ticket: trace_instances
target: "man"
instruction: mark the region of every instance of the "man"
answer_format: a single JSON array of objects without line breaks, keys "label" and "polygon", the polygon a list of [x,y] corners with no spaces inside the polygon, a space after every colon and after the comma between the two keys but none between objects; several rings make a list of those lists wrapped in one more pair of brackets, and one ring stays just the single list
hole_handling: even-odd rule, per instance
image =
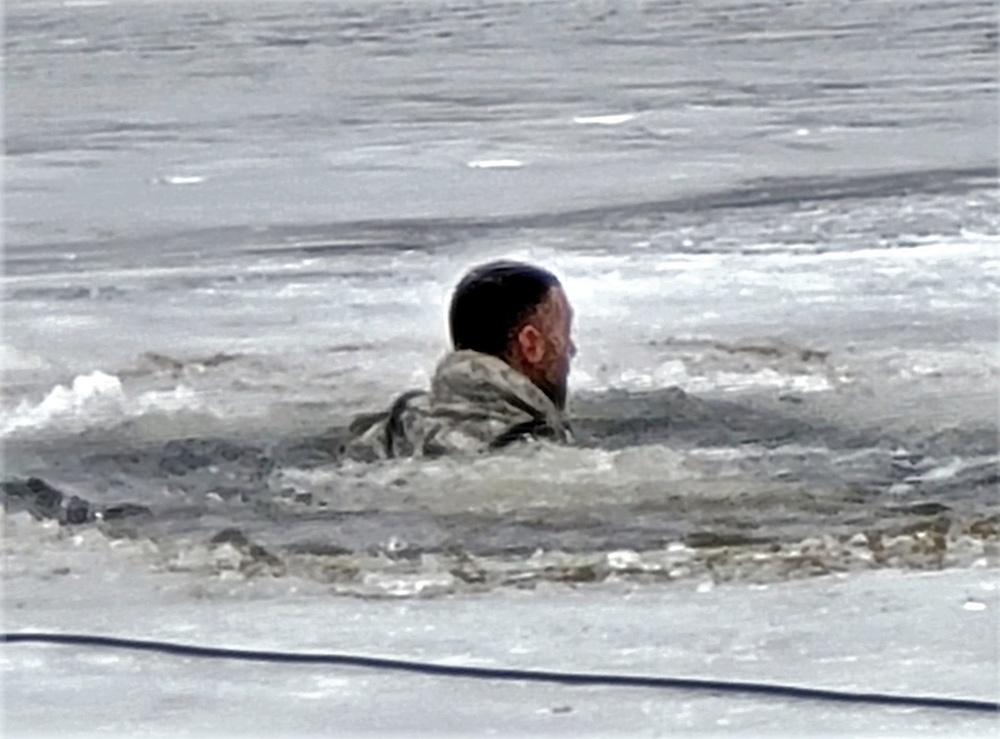
[{"label": "man", "polygon": [[474,268],[460,281],[453,294],[449,312],[450,332],[454,350],[438,364],[429,392],[411,391],[399,396],[388,412],[355,420],[351,430],[359,435],[347,445],[346,452],[350,458],[369,460],[408,456],[436,456],[449,453],[474,453],[498,449],[522,439],[548,439],[563,443],[570,440],[570,429],[564,417],[570,361],[577,351],[570,335],[573,313],[557,277],[543,269],[519,262],[497,261]]}]

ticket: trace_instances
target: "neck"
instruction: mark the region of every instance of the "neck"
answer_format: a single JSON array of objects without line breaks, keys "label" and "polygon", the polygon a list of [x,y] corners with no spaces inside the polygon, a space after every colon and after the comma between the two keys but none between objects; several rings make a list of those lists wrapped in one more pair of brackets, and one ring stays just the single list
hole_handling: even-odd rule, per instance
[{"label": "neck", "polygon": [[535,365],[530,364],[519,354],[515,352],[500,358],[526,378],[551,400],[558,410],[564,410],[566,401],[565,394],[552,387],[542,378],[538,376]]},{"label": "neck", "polygon": [[534,382],[532,375],[532,367],[519,352],[508,352],[500,358],[518,372]]}]

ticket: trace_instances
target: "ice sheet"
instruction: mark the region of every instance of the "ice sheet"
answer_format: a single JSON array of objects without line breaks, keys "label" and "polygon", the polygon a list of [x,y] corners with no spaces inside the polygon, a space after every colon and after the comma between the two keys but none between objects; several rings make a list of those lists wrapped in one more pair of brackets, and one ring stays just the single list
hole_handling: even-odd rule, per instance
[{"label": "ice sheet", "polygon": [[[655,675],[782,683],[851,691],[919,694],[997,700],[1000,695],[998,664],[999,571],[979,568],[926,573],[879,572],[757,587],[631,587],[622,583],[580,587],[557,587],[438,599],[374,600],[332,597],[315,588],[273,599],[262,581],[207,590],[179,575],[148,575],[117,563],[107,569],[73,565],[59,575],[8,578],[4,590],[5,629],[92,633],[237,648],[366,654],[450,664]],[[130,652],[29,645],[2,646],[5,733],[10,736],[98,735],[243,736],[380,735],[643,736],[712,734],[747,735],[983,736],[997,729],[996,718],[981,714],[656,690],[476,681],[345,668],[207,661]],[[122,553],[84,548],[91,565]]]}]

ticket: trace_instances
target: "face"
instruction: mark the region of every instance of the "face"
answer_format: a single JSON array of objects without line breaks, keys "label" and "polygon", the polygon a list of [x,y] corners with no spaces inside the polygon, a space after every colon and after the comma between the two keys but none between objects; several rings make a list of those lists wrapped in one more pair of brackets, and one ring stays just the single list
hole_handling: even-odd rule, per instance
[{"label": "face", "polygon": [[535,384],[561,409],[565,407],[568,391],[568,378],[571,360],[576,354],[576,347],[571,337],[573,311],[563,290],[555,286],[549,292],[545,300],[518,335],[521,346],[522,372]]}]

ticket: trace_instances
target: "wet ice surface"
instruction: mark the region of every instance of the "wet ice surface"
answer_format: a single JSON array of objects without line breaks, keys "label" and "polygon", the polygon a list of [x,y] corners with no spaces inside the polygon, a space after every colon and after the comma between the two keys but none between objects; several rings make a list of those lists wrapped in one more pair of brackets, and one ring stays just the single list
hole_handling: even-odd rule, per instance
[{"label": "wet ice surface", "polygon": [[[533,259],[557,269],[577,307],[579,355],[572,379],[574,389],[651,389],[676,385],[694,393],[722,389],[829,390],[860,372],[885,372],[890,380],[961,372],[963,386],[988,382],[996,368],[987,360],[994,342],[997,281],[996,195],[980,177],[962,177],[948,194],[901,197],[891,182],[881,181],[883,195],[863,197],[857,182],[845,185],[855,196],[831,201],[820,187],[804,192],[817,200],[689,213],[633,212],[629,208],[581,215],[560,226],[504,223],[469,230],[461,224],[388,224],[341,246],[336,228],[324,239],[304,233],[265,234],[217,255],[182,243],[130,265],[136,242],[74,250],[69,257],[44,257],[44,250],[7,255],[6,432],[77,422],[103,409],[137,415],[145,405],[260,417],[297,401],[342,419],[412,384],[423,384],[446,345],[443,317],[450,289],[467,264],[501,255]],[[113,381],[96,379],[68,400],[40,407],[53,388],[96,371],[114,376],[131,389],[132,407],[119,408]],[[384,244],[404,231],[410,245]],[[142,401],[144,390],[163,393]],[[775,338],[793,346],[768,346]],[[944,211],[955,223],[936,219]]]},{"label": "wet ice surface", "polygon": [[[431,1],[340,3],[198,3],[126,2],[71,7],[43,0],[17,0],[7,13],[7,238],[18,243],[73,242],[222,226],[319,223],[422,217],[447,218],[560,211],[709,191],[750,178],[987,166],[995,162],[996,37],[992,2],[927,2],[915,13],[888,2],[789,2],[776,11],[766,4],[721,0],[691,4],[648,2],[497,3],[483,6]],[[523,165],[482,168],[484,161]]]},{"label": "wet ice surface", "polygon": [[[71,631],[249,649],[366,654],[449,664],[771,682],[852,691],[996,699],[998,582],[993,569],[904,574],[883,572],[755,587],[688,585],[672,588],[636,587],[620,582],[580,589],[566,586],[427,600],[331,599],[307,580],[292,589],[274,580],[230,581],[208,591],[198,579],[182,574],[149,576],[141,565],[141,542],[111,543],[91,530],[72,536],[72,555],[40,562],[28,544],[66,535],[55,526],[7,515],[4,525],[18,529],[21,545],[7,548],[5,579],[5,627],[9,630]],[[302,736],[325,732],[411,734],[424,731],[516,735],[658,735],[663,732],[808,735],[820,727],[835,734],[980,736],[995,730],[995,717],[966,713],[632,689],[470,681],[332,667],[267,665],[192,660],[148,654],[19,644],[3,648],[6,731],[47,736],[64,731],[258,736],[263,725],[273,734]],[[122,586],[136,596],[121,600]]]}]

